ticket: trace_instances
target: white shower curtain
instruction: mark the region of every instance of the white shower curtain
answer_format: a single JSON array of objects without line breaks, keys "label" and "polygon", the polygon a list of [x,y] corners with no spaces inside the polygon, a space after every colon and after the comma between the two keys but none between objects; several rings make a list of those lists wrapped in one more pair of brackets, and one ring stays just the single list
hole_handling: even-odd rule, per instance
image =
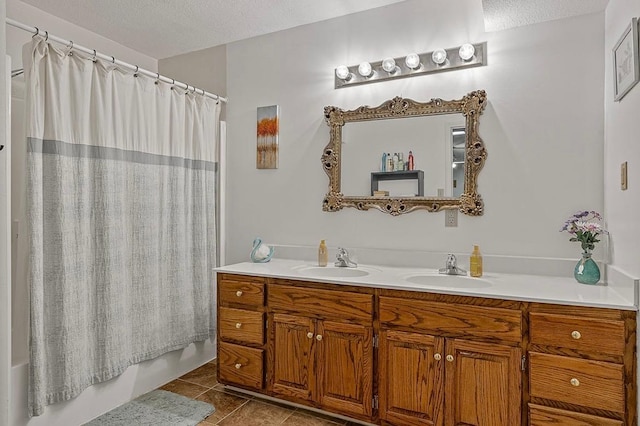
[{"label": "white shower curtain", "polygon": [[87,56],[55,48],[38,36],[23,51],[27,90],[27,174],[31,317],[29,414],[41,415],[45,406],[73,398],[90,385],[112,379],[129,366],[215,335],[215,299],[211,271],[215,265],[216,151],[220,106],[215,100],[183,90]]}]

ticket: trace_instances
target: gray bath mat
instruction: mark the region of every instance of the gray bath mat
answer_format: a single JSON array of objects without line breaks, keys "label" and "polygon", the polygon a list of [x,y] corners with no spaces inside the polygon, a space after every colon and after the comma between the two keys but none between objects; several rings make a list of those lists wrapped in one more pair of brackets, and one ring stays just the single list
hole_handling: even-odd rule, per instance
[{"label": "gray bath mat", "polygon": [[85,426],[194,426],[213,413],[215,409],[212,405],[201,401],[197,401],[171,392],[160,390],[155,390],[110,411],[103,415],[85,424]]}]

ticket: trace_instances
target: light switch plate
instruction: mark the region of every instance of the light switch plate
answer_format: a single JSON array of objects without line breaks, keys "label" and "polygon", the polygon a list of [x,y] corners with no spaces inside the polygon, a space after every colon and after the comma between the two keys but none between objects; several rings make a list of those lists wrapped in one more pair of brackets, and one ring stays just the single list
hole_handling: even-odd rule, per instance
[{"label": "light switch plate", "polygon": [[627,190],[628,184],[627,166],[627,162],[626,161],[621,164],[621,190]]}]

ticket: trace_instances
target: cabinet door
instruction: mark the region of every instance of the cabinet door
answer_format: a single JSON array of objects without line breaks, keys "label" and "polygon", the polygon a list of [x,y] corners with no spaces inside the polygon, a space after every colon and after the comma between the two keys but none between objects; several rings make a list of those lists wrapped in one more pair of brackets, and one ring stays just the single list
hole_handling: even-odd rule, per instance
[{"label": "cabinet door", "polygon": [[273,357],[272,390],[275,394],[307,400],[313,400],[315,395],[314,357],[315,325],[312,319],[304,317],[280,314],[274,314],[271,322],[273,326],[273,344],[272,351]]},{"label": "cabinet door", "polygon": [[521,349],[502,345],[482,343],[453,339],[446,342],[446,392],[447,398],[445,406],[447,426],[516,426],[521,424]]},{"label": "cabinet door", "polygon": [[325,321],[319,321],[316,339],[318,368],[317,372],[318,388],[318,401],[324,409],[331,410],[346,414],[353,414],[362,417],[368,417],[372,416],[373,332],[372,327],[360,325]]},{"label": "cabinet door", "polygon": [[445,366],[444,351],[444,339],[428,335],[388,330],[382,330],[380,334],[379,371],[379,410],[380,418],[396,425],[442,425],[444,404],[444,370]]}]

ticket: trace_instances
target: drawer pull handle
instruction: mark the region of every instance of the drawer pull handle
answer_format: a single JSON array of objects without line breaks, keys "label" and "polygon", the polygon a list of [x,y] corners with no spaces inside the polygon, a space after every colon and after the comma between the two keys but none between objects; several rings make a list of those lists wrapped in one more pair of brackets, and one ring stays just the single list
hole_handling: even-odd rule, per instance
[{"label": "drawer pull handle", "polygon": [[571,336],[572,338],[577,340],[581,338],[581,334],[580,332],[576,330],[577,331],[572,331]]},{"label": "drawer pull handle", "polygon": [[238,363],[236,365],[235,363],[235,368],[238,369],[240,369],[242,366],[242,364]]},{"label": "drawer pull handle", "polygon": [[308,338],[311,339],[313,338],[313,334],[312,332],[308,332],[307,335]]},{"label": "drawer pull handle", "polygon": [[321,341],[323,339],[322,335],[317,335],[316,338],[317,341]]},{"label": "drawer pull handle", "polygon": [[236,292],[236,296],[239,297],[241,297],[243,295],[243,291],[239,290]]},{"label": "drawer pull handle", "polygon": [[573,377],[570,381],[570,382],[572,386],[576,386],[576,387],[580,385],[580,383],[578,379],[574,378]]},{"label": "drawer pull handle", "polygon": [[240,329],[242,325],[241,323],[236,323],[235,327],[237,328],[235,329]]},{"label": "drawer pull handle", "polygon": [[440,361],[442,358],[440,353],[436,353],[434,354],[434,358],[436,361]]},{"label": "drawer pull handle", "polygon": [[446,359],[448,362],[453,362],[454,358],[453,355],[448,355],[447,354]]}]

